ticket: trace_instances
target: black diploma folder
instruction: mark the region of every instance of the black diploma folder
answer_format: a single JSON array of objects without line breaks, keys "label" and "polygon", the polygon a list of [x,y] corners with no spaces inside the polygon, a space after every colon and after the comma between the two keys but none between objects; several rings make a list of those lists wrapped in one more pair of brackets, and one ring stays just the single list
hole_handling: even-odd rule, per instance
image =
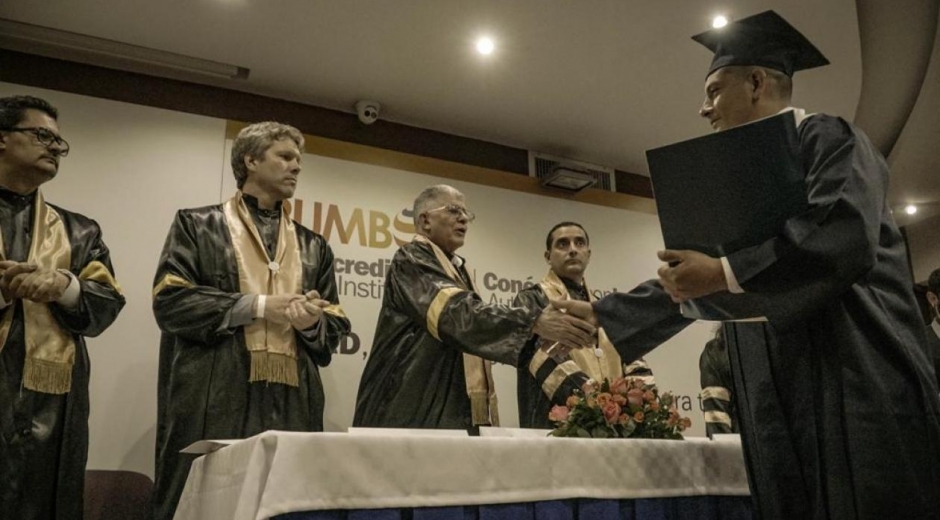
[{"label": "black diploma folder", "polygon": [[[744,248],[757,245],[781,233],[787,219],[806,210],[807,203],[803,171],[799,155],[799,141],[793,111],[789,111],[728,130],[646,151],[651,179],[665,245],[669,249],[691,249],[716,257],[722,257]],[[682,314],[694,318],[712,320],[737,320],[758,318],[766,315],[766,299],[754,294],[732,294],[724,292],[682,303]]]}]

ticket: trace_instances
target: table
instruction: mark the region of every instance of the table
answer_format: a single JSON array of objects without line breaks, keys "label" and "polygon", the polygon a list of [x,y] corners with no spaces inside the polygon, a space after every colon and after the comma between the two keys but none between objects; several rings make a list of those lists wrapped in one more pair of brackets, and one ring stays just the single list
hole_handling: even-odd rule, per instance
[{"label": "table", "polygon": [[193,464],[175,519],[180,520],[214,519],[257,520],[276,518],[280,520],[440,519],[591,518],[750,518],[747,480],[739,441],[713,441],[697,438],[680,441],[648,440],[423,436],[362,436],[343,433],[267,432],[198,458]]}]

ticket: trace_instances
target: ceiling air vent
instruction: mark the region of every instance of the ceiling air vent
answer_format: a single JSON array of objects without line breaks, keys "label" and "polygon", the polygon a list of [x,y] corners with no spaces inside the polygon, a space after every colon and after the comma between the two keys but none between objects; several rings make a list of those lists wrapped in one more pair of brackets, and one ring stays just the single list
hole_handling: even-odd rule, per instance
[{"label": "ceiling air vent", "polygon": [[590,186],[612,192],[616,192],[614,169],[573,160],[529,151],[529,175],[538,179],[540,184],[544,187],[572,192],[578,192]]}]

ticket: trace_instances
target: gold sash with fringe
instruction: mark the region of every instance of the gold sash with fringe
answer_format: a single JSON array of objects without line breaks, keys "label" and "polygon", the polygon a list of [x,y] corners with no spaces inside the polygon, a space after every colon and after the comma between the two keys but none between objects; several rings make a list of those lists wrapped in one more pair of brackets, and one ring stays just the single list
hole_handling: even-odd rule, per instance
[{"label": "gold sash with fringe", "polygon": [[[227,221],[238,269],[240,293],[248,294],[271,295],[302,294],[302,273],[300,251],[293,222],[285,205],[283,205],[274,260],[270,258],[239,189],[234,196],[223,204],[223,211]],[[259,319],[244,327],[245,342],[251,356],[249,382],[265,381],[271,383],[280,383],[295,387],[299,385],[296,338],[293,326],[288,323],[276,324],[264,319]]]},{"label": "gold sash with fringe", "polygon": [[[467,393],[471,403],[472,420],[474,425],[499,425],[498,403],[492,371],[492,362],[471,354],[463,353],[463,361],[466,386]],[[439,247],[424,236],[416,235],[414,241],[428,244],[433,251],[438,262],[450,278],[462,289],[476,292],[471,279],[465,282],[447,256]],[[437,337],[436,331],[432,331],[433,336]]]},{"label": "gold sash with fringe", "polygon": [[[51,313],[48,304],[22,299],[24,321],[25,359],[22,384],[26,389],[49,394],[64,394],[70,392],[75,354],[75,343],[71,334],[61,328]],[[55,209],[45,203],[38,189],[34,201],[32,239],[26,262],[48,269],[69,269],[71,260],[71,245],[64,225]],[[0,350],[6,345],[15,309],[15,303],[7,308],[0,323]],[[0,260],[4,260],[4,248],[0,234]]]}]

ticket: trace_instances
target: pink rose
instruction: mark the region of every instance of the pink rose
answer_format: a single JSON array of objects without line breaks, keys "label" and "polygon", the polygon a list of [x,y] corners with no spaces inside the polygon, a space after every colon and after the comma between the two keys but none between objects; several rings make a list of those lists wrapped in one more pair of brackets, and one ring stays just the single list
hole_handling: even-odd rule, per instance
[{"label": "pink rose", "polygon": [[634,421],[638,423],[642,423],[644,419],[644,413],[641,411],[637,411],[634,415],[633,417]]},{"label": "pink rose", "polygon": [[680,422],[680,430],[684,430],[690,428],[691,426],[691,419],[687,417],[683,417]]},{"label": "pink rose", "polygon": [[567,420],[570,412],[569,408],[565,406],[555,405],[551,410],[548,417],[550,421],[557,422],[563,422]]},{"label": "pink rose", "polygon": [[611,394],[607,393],[600,393],[597,397],[597,402],[600,407],[603,408],[610,402],[611,402],[612,398]]},{"label": "pink rose", "polygon": [[620,414],[619,419],[618,421],[620,425],[627,425],[631,419],[630,418],[627,414]]},{"label": "pink rose", "polygon": [[579,405],[580,399],[576,396],[572,395],[572,396],[567,397],[566,404],[568,408],[574,408],[578,403]]},{"label": "pink rose", "polygon": [[619,394],[615,394],[612,398],[612,401],[617,404],[621,406],[625,405],[627,402],[627,398],[623,395]]},{"label": "pink rose", "polygon": [[610,385],[610,389],[611,393],[618,394],[625,394],[627,390],[627,383],[625,379],[621,377],[617,377]]},{"label": "pink rose", "polygon": [[648,390],[646,390],[643,394],[643,399],[647,402],[651,402],[655,400],[655,395],[652,391]]},{"label": "pink rose", "polygon": [[596,386],[593,380],[589,380],[582,385],[581,389],[585,396],[592,394],[596,391]]},{"label": "pink rose", "polygon": [[632,389],[627,392],[627,400],[630,405],[641,406],[643,402],[643,391],[639,389]]},{"label": "pink rose", "polygon": [[603,413],[608,424],[612,424],[616,422],[620,414],[621,410],[620,406],[612,402],[608,402],[603,408]]}]

